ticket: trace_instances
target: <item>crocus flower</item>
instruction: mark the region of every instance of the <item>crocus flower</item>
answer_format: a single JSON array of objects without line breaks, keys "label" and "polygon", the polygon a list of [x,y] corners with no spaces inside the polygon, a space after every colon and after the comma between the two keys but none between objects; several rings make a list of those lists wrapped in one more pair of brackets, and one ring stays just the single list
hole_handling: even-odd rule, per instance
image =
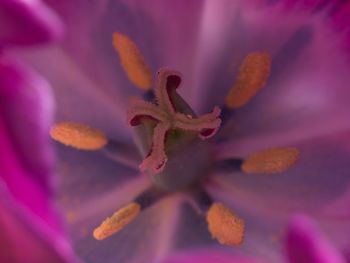
[{"label": "crocus flower", "polygon": [[47,135],[52,118],[52,99],[48,83],[35,72],[14,59],[10,54],[13,48],[24,48],[57,40],[62,34],[62,25],[58,17],[44,4],[40,2],[33,3],[22,1],[0,1],[0,146],[0,240],[1,244],[0,257],[0,262],[74,262],[75,257],[65,236],[53,200],[53,156]]},{"label": "crocus flower", "polygon": [[53,85],[58,107],[55,125],[51,129],[51,137],[64,145],[56,145],[59,158],[58,172],[61,176],[60,195],[77,254],[88,262],[150,262],[160,260],[173,249],[217,243],[230,246],[235,250],[272,262],[279,262],[278,238],[285,221],[296,211],[314,215],[341,252],[348,247],[349,211],[347,207],[349,168],[348,122],[350,92],[348,88],[349,62],[344,43],[346,27],[330,23],[330,11],[341,6],[334,4],[323,4],[311,9],[293,3],[286,8],[284,3],[263,4],[250,1],[93,1],[88,5],[83,1],[47,1],[62,17],[66,24],[67,34],[64,43],[58,46],[17,54],[48,78]]}]

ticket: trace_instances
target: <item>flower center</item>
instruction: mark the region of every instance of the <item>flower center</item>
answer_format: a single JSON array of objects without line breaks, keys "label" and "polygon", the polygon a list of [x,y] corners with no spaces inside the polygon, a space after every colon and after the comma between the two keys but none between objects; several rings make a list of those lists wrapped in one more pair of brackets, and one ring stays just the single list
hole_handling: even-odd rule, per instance
[{"label": "flower center", "polygon": [[221,121],[219,117],[221,110],[216,106],[211,113],[197,117],[185,101],[177,94],[176,90],[179,86],[181,82],[181,76],[177,71],[161,70],[158,74],[158,80],[155,89],[155,99],[154,103],[136,99],[132,103],[132,105],[127,114],[128,123],[135,128],[136,139],[135,140],[144,159],[140,166],[140,170],[150,175],[156,185],[166,190],[177,190],[189,186],[205,175],[210,165],[212,158],[210,151],[210,144],[202,141],[214,136],[220,127]]},{"label": "flower center", "polygon": [[[208,231],[221,244],[233,246],[242,244],[244,238],[245,222],[233,211],[221,203],[215,202],[202,186],[211,180],[204,180],[209,174],[221,169],[230,173],[239,171],[247,176],[251,174],[270,174],[281,173],[293,167],[299,158],[299,150],[293,147],[272,148],[263,150],[246,157],[232,157],[224,159],[214,155],[212,151],[212,143],[205,141],[216,134],[221,125],[225,125],[225,121],[230,117],[232,112],[246,105],[259,91],[266,83],[269,75],[271,64],[270,55],[266,53],[254,52],[247,55],[241,65],[237,79],[227,95],[224,106],[220,108],[216,106],[211,112],[198,117],[191,108],[177,92],[181,82],[181,75],[176,71],[163,69],[158,72],[154,91],[150,90],[153,82],[151,72],[137,46],[125,35],[114,33],[113,38],[113,44],[119,55],[121,64],[130,81],[140,89],[146,92],[144,97],[153,97],[152,102],[134,98],[127,112],[127,121],[134,130],[134,140],[143,160],[139,166],[141,172],[148,175],[152,180],[153,184],[101,223],[93,232],[95,239],[102,240],[116,233],[128,225],[143,211],[174,191],[180,191],[186,194],[190,203],[208,224]],[[54,125],[51,130],[51,137],[62,144],[81,150],[90,151],[99,150],[118,162],[135,167],[133,160],[139,159],[134,156],[135,150],[122,142],[111,140],[101,131],[83,124],[68,122],[64,122]]]}]

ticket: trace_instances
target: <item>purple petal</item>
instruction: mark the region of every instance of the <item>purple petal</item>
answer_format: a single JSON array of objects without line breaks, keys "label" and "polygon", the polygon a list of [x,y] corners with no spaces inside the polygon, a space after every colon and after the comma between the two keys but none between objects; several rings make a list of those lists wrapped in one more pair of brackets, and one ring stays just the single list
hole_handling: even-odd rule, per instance
[{"label": "purple petal", "polygon": [[1,115],[7,130],[9,138],[13,144],[15,153],[26,171],[32,175],[30,179],[39,184],[43,191],[48,191],[51,186],[53,167],[53,155],[50,147],[48,135],[53,111],[53,101],[49,85],[45,80],[29,69],[9,61],[3,57],[0,66],[0,103]]},{"label": "purple petal", "polygon": [[[80,151],[57,144],[57,151],[58,157],[57,170],[60,181],[58,192],[58,197],[66,212],[75,211],[77,216],[81,217],[85,217],[86,212],[92,215],[97,215],[102,212],[110,212],[110,209],[117,209],[119,205],[123,205],[121,200],[129,201],[140,191],[149,185],[149,178],[139,176],[139,172],[125,167],[110,159],[101,152],[88,152]],[[129,193],[124,191],[123,200],[118,194],[118,189],[123,190],[124,184],[128,184],[134,181],[135,179],[138,183],[133,184],[134,189],[128,187]],[[102,200],[99,206],[97,200]]]},{"label": "purple petal", "polygon": [[257,263],[258,261],[244,257],[238,256],[228,250],[224,250],[223,248],[212,249],[214,248],[209,248],[205,249],[198,249],[186,251],[180,251],[177,253],[175,253],[164,261],[161,261],[161,263],[195,263],[199,262],[204,263],[214,263],[212,262],[219,263]]},{"label": "purple petal", "polygon": [[154,75],[160,67],[170,67],[184,71],[186,89],[181,91],[189,95],[192,85],[192,71],[195,59],[196,41],[200,18],[202,1],[184,1],[180,0],[169,4],[162,1],[93,1],[88,5],[83,1],[50,1],[63,17],[68,29],[64,46],[67,53],[78,65],[82,72],[91,78],[103,92],[112,98],[118,106],[125,110],[129,102],[123,98],[140,93],[128,80],[120,65],[119,59],[112,45],[112,33],[117,31],[127,35],[137,44],[150,66]]},{"label": "purple petal", "polygon": [[[108,216],[119,208],[122,202],[127,202],[122,195],[131,185],[136,186],[134,181],[132,184],[120,186],[120,191],[114,191],[115,203],[108,201],[108,211],[101,212],[97,214],[91,214],[84,213],[86,217],[78,217],[71,225],[74,237],[76,252],[84,259],[88,262],[98,262],[111,263],[115,262],[126,263],[140,263],[157,261],[167,255],[172,248],[176,229],[177,222],[179,217],[179,197],[171,197],[163,200],[142,212],[136,219],[116,234],[102,241],[95,240],[92,235],[93,230]],[[96,205],[101,205],[102,198],[95,202],[89,204],[90,209],[96,209]],[[113,200],[110,192],[108,198],[105,194],[105,200],[109,199]],[[128,197],[132,191],[127,192]],[[102,205],[106,208],[107,204]]]},{"label": "purple petal", "polygon": [[287,255],[288,255],[290,263],[345,263],[345,260],[336,250],[316,228],[313,224],[312,221],[307,218],[302,216],[297,216],[299,217],[294,218],[290,225],[287,233],[286,242]]},{"label": "purple petal", "polygon": [[[103,82],[99,82],[94,79],[94,74],[90,75],[81,68],[79,64],[75,62],[66,51],[60,48],[49,48],[34,52],[26,53],[22,52],[20,56],[18,51],[15,55],[22,57],[20,59],[26,59],[26,63],[31,65],[49,80],[52,85],[57,107],[56,116],[56,121],[71,121],[80,122],[102,130],[111,139],[125,139],[131,141],[130,131],[126,122],[126,112],[125,108],[119,106],[122,104],[127,104],[128,100],[120,94],[116,96],[108,93]],[[113,89],[118,90],[114,85]]]},{"label": "purple petal", "polygon": [[[349,139],[349,132],[335,133],[330,135],[317,137],[313,139],[298,141],[290,141],[288,145],[297,147],[300,151],[300,159],[295,166],[281,174],[261,175],[263,174],[252,175],[233,173],[223,176],[218,177],[220,181],[229,183],[232,193],[235,188],[247,202],[253,202],[246,206],[251,207],[259,201],[262,210],[269,210],[274,213],[287,213],[294,210],[311,211],[319,213],[325,209],[326,205],[332,203],[346,193],[350,185],[349,177],[347,176],[347,172],[350,168],[349,158],[350,154]],[[267,147],[285,146],[273,144],[263,146]],[[255,151],[263,148],[255,148],[251,153]],[[244,157],[245,155],[239,155],[237,156]],[[236,200],[242,203],[243,200]]]},{"label": "purple petal", "polygon": [[[300,159],[295,166],[283,174],[258,175],[251,175],[236,173],[218,175],[212,184],[207,186],[209,191],[217,200],[222,199],[233,208],[243,210],[239,214],[249,222],[248,232],[246,240],[251,248],[255,244],[254,240],[261,240],[282,230],[287,218],[297,212],[302,212],[314,216],[336,243],[334,243],[340,250],[347,249],[349,242],[348,234],[350,229],[349,219],[350,211],[348,207],[350,183],[348,173],[350,169],[349,163],[350,149],[349,132],[342,132],[298,142],[290,141],[290,145],[296,146],[301,152]],[[282,146],[280,145],[265,145],[265,147]],[[268,245],[267,241],[264,245]]]},{"label": "purple petal", "polygon": [[12,0],[14,1],[2,0],[0,2],[0,46],[17,45],[31,45],[54,40],[61,37],[63,32],[62,24],[57,15],[44,4],[40,0],[32,1]]},{"label": "purple petal", "polygon": [[[198,73],[200,92],[198,96],[200,107],[204,111],[215,105],[224,103],[224,98],[235,79],[239,64],[247,53],[254,51],[266,51],[272,55],[272,72],[268,83],[256,97],[244,107],[238,110],[231,122],[223,131],[227,137],[244,138],[281,133],[287,133],[291,136],[314,136],[330,131],[350,128],[347,119],[350,109],[347,102],[350,98],[348,86],[349,67],[346,55],[341,45],[341,35],[336,33],[330,26],[326,24],[321,13],[311,16],[309,12],[297,11],[286,13],[280,6],[262,7],[251,6],[248,1],[243,3],[228,1],[226,6],[219,2],[209,2],[203,14],[203,23],[211,30],[203,30],[198,63]],[[326,126],[324,120],[328,120]]]}]

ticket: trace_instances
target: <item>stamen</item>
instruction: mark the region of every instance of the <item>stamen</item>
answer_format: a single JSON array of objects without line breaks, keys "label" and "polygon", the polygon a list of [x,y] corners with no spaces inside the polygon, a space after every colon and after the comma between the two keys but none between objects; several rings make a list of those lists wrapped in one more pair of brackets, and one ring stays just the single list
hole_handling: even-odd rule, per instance
[{"label": "stamen", "polygon": [[103,132],[97,129],[95,129],[83,124],[70,122],[60,122],[62,123],[55,124],[52,128],[50,132],[51,138],[67,146],[70,146],[77,149],[84,150],[97,150],[103,148],[107,143],[107,139]]},{"label": "stamen", "polygon": [[94,238],[98,240],[102,240],[116,233],[122,229],[132,221],[134,220],[139,213],[141,209],[141,206],[137,203],[134,202],[120,209],[116,212],[110,217],[103,221],[100,226],[95,229],[93,233]]},{"label": "stamen", "polygon": [[113,42],[114,46],[120,57],[121,64],[131,82],[141,89],[146,91],[150,89],[152,84],[152,77],[151,72],[142,54],[132,40],[126,36],[122,34],[118,33],[113,33]]},{"label": "stamen", "polygon": [[233,213],[233,211],[228,208],[221,203],[214,203],[209,209],[207,213],[207,217],[208,229],[211,233],[212,237],[218,240],[220,244],[233,246],[242,244],[244,238],[245,224],[243,220]]},{"label": "stamen", "polygon": [[263,173],[267,174],[284,172],[294,165],[297,161],[299,159],[300,153],[298,149],[290,147],[286,148],[273,148],[261,151],[251,155],[245,160],[241,168],[245,173]]},{"label": "stamen", "polygon": [[236,81],[234,85],[230,90],[226,98],[226,106],[230,108],[239,108],[243,106],[250,101],[265,84],[267,80],[270,73],[271,63],[271,56],[267,53],[251,53],[246,56],[243,62],[240,67],[239,73]]}]

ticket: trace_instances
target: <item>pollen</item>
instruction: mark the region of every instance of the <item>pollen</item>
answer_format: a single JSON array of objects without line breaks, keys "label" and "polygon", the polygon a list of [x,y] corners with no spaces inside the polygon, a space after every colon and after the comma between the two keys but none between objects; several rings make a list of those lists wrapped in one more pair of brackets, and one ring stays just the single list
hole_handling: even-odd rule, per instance
[{"label": "pollen", "polygon": [[136,218],[139,213],[140,213],[141,207],[138,203],[133,202],[117,211],[113,215],[102,222],[100,226],[95,229],[93,233],[94,238],[98,240],[102,240],[116,233],[122,229]]},{"label": "pollen", "polygon": [[212,204],[207,213],[207,217],[208,229],[212,236],[214,238],[218,240],[220,244],[234,246],[242,244],[244,238],[245,224],[243,220],[233,213],[233,211],[228,208],[221,203]]},{"label": "pollen", "polygon": [[95,129],[83,124],[70,122],[60,122],[62,123],[55,124],[52,128],[50,132],[51,137],[55,140],[67,146],[70,146],[77,149],[84,150],[97,150],[104,147],[107,143],[107,139],[103,132],[99,130]]},{"label": "pollen", "polygon": [[113,33],[113,43],[114,47],[118,53],[120,58],[121,64],[129,79],[132,83],[142,90],[146,91],[150,89],[152,84],[152,75],[150,70],[144,59],[143,55],[131,39],[124,35],[119,33]]},{"label": "pollen", "polygon": [[251,155],[243,162],[241,169],[246,173],[251,173],[249,174],[257,173],[261,173],[268,174],[284,172],[294,165],[299,159],[300,153],[298,149],[291,147],[285,148],[273,148],[261,151]]},{"label": "pollen", "polygon": [[262,53],[254,52],[256,53],[251,53],[246,56],[240,67],[238,76],[236,82],[230,90],[226,98],[226,106],[230,108],[239,108],[243,106],[249,102],[258,92],[266,83],[267,80],[270,73],[271,63],[271,56],[267,53]]}]

